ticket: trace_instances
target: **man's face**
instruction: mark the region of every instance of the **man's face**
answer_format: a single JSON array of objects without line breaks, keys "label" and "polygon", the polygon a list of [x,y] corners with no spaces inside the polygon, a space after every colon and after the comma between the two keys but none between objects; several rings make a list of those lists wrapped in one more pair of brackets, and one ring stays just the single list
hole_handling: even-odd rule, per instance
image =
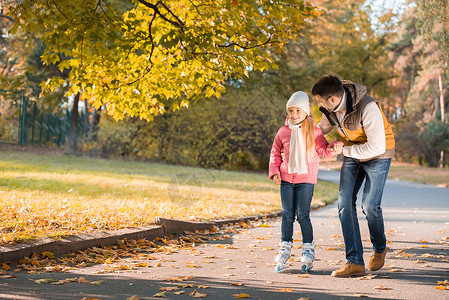
[{"label": "man's face", "polygon": [[331,112],[335,110],[337,108],[341,101],[342,100],[335,96],[332,96],[327,99],[325,99],[319,95],[316,95],[315,98],[319,105],[324,108],[328,111]]}]

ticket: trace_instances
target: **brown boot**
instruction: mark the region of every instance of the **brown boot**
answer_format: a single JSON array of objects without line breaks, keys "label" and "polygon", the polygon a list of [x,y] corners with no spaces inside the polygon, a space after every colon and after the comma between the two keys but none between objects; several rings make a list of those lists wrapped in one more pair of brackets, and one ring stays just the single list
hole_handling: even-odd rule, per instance
[{"label": "brown boot", "polygon": [[387,251],[387,249],[385,249],[382,253],[374,252],[373,253],[370,258],[368,266],[368,269],[371,271],[375,271],[380,270],[383,266],[384,264]]},{"label": "brown boot", "polygon": [[365,268],[363,265],[359,265],[354,263],[348,262],[341,268],[337,270],[332,272],[331,276],[336,277],[340,277],[359,276],[364,276],[365,274]]}]

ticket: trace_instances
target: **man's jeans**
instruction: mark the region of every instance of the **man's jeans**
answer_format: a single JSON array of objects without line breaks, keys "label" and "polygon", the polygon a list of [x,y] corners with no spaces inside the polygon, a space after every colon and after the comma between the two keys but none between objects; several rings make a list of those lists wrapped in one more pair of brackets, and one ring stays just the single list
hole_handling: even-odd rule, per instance
[{"label": "man's jeans", "polygon": [[301,232],[303,237],[303,243],[311,243],[313,240],[313,230],[310,218],[310,207],[314,190],[314,184],[308,183],[303,183],[293,184],[282,180],[280,190],[283,210],[281,230],[281,240],[283,241],[292,242],[293,230],[293,226],[296,216],[301,228]]},{"label": "man's jeans", "polygon": [[375,252],[383,252],[386,248],[386,239],[384,231],[384,225],[381,204],[383,192],[389,169],[391,163],[391,159],[375,159],[365,162],[361,162],[353,158],[345,157],[342,165],[340,177],[339,199],[338,200],[339,216],[342,228],[344,238],[347,261],[364,266],[363,255],[363,249],[356,208],[357,194],[364,180],[366,180],[362,198],[362,210],[366,217],[370,234],[371,243]]}]

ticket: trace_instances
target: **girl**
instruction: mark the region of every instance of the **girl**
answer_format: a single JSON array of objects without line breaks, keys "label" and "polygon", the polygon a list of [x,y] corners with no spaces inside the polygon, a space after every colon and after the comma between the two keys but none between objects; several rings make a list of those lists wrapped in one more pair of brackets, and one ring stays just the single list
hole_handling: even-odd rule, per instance
[{"label": "girl", "polygon": [[293,225],[296,217],[300,225],[303,238],[303,251],[301,259],[303,273],[311,270],[315,255],[314,251],[315,247],[313,240],[313,230],[309,215],[314,188],[317,181],[319,155],[325,158],[332,156],[334,152],[339,153],[342,147],[343,142],[335,142],[329,144],[310,116],[310,106],[308,94],[299,90],[291,96],[286,105],[288,116],[284,126],[279,129],[276,136],[271,150],[269,170],[269,176],[275,183],[281,185],[280,189],[283,211],[281,229],[281,240],[279,253],[275,259],[277,263],[276,272],[284,270],[288,267],[292,246]]}]

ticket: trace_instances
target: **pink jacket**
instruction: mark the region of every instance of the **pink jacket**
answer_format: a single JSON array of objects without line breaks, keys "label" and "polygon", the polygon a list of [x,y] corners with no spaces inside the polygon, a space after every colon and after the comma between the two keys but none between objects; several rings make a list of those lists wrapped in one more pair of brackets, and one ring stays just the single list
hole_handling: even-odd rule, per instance
[{"label": "pink jacket", "polygon": [[279,129],[275,138],[271,151],[269,167],[269,178],[271,179],[275,174],[280,174],[281,180],[293,183],[308,183],[317,184],[317,178],[319,162],[319,155],[325,158],[332,156],[332,153],[327,149],[337,142],[329,144],[319,128],[315,125],[314,135],[315,133],[315,146],[316,150],[313,154],[312,159],[307,164],[308,173],[299,175],[297,174],[289,174],[288,171],[289,149],[290,145],[291,130],[288,125],[288,117],[285,123],[285,125]]}]

